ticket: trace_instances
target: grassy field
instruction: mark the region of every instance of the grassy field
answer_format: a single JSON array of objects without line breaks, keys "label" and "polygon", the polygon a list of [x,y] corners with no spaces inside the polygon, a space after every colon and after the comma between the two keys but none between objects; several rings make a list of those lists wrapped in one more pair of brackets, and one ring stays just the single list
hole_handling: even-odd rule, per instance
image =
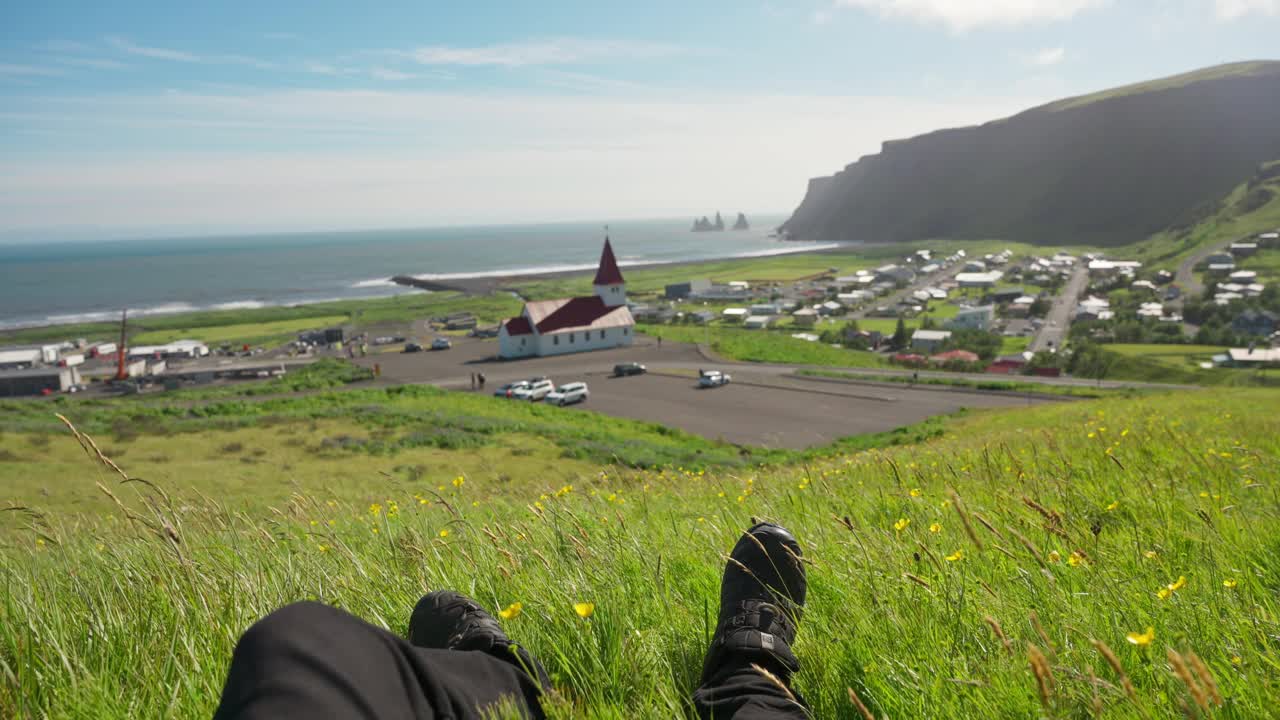
[{"label": "grassy field", "polygon": [[[944,435],[918,445],[808,459],[792,466],[635,470],[555,459],[556,473],[514,484],[502,477],[523,462],[551,462],[551,434],[524,434],[531,455],[419,456],[422,448],[396,450],[423,469],[418,477],[383,470],[383,456],[356,454],[332,462],[331,477],[298,485],[288,496],[246,480],[235,502],[222,497],[261,447],[261,463],[308,461],[279,428],[213,438],[246,447],[208,458],[196,434],[145,435],[131,443],[98,437],[137,483],[83,454],[69,432],[44,436],[42,448],[10,429],[0,446],[38,463],[54,462],[47,490],[104,486],[122,503],[91,514],[50,508],[49,497],[24,485],[0,548],[0,715],[7,717],[209,717],[235,640],[254,620],[285,602],[317,598],[401,633],[416,597],[429,589],[458,587],[494,610],[520,601],[524,613],[505,623],[510,634],[545,662],[557,688],[548,710],[556,718],[686,718],[715,608],[723,555],[753,516],[775,519],[795,530],[809,559],[810,596],[796,649],[803,668],[794,681],[820,718],[855,718],[849,688],[879,717],[1170,717],[1221,701],[1220,718],[1273,718],[1280,667],[1274,636],[1280,601],[1279,393],[1254,389],[1186,392],[980,413],[947,423]],[[147,468],[147,456],[160,453],[203,465],[162,479]],[[1185,681],[1170,671],[1169,651],[1202,659],[1206,671]],[[1028,657],[1046,656],[1052,677],[1039,692]],[[315,419],[316,433],[359,432],[339,419]],[[573,613],[575,601],[596,604],[587,621]]]},{"label": "grassy field", "polygon": [[[355,323],[364,328],[386,325],[402,326],[417,320],[462,311],[474,312],[484,324],[492,324],[520,312],[521,302],[506,292],[477,297],[451,293],[412,292],[391,297],[368,300],[356,300],[295,306],[198,312],[133,318],[129,322],[130,332],[153,337],[169,337],[170,332],[185,336],[223,333],[223,328],[244,326],[235,333],[254,332],[253,327],[268,324],[297,322],[300,329],[337,324]],[[114,340],[119,334],[119,323],[89,323],[0,331],[0,343],[32,343],[82,337],[94,340]]]},{"label": "grassy field", "polygon": [[729,359],[756,362],[831,366],[836,367],[883,367],[889,364],[878,355],[871,352],[850,350],[821,343],[797,339],[790,336],[791,331],[753,330],[719,326],[641,325],[641,331],[652,336],[680,342],[701,343],[708,340],[712,351]]},{"label": "grassy field", "polygon": [[1142,395],[1149,391],[1131,388],[1111,389],[1072,385],[1059,385],[1030,382],[1007,376],[994,376],[989,380],[973,380],[961,377],[940,377],[934,376],[914,377],[910,375],[889,374],[879,375],[843,372],[836,370],[799,370],[796,375],[830,378],[864,382],[879,382],[909,385],[942,386],[972,389],[1084,398],[1097,398],[1118,395]]},{"label": "grassy field", "polygon": [[1223,353],[1223,348],[1215,346],[1150,344],[1107,344],[1102,347],[1114,357],[1106,379],[1213,386],[1255,386],[1280,387],[1280,370],[1273,369],[1259,370],[1232,368],[1201,369],[1197,363],[1210,360],[1211,356]]},{"label": "grassy field", "polygon": [[143,345],[164,344],[181,339],[197,339],[211,345],[232,344],[263,344],[291,339],[303,331],[344,324],[349,319],[348,315],[331,315],[309,318],[188,328],[175,328],[141,332],[130,338],[133,343]]}]

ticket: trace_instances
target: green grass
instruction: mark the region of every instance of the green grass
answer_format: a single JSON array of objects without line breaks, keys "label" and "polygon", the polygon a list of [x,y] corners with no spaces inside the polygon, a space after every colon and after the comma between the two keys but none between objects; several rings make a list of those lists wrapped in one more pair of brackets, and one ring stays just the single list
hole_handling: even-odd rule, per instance
[{"label": "green grass", "polygon": [[770,330],[749,330],[715,325],[710,327],[667,325],[640,325],[640,330],[649,335],[679,342],[702,343],[708,339],[712,351],[728,359],[755,362],[843,367],[885,367],[888,363],[875,353],[834,347],[820,342],[810,342],[791,337],[789,333],[800,330],[794,328],[786,331]]},{"label": "green grass", "polygon": [[[506,292],[485,296],[465,296],[458,293],[435,293],[413,292],[385,298],[344,301],[296,306],[197,312],[134,318],[129,321],[131,337],[135,334],[174,332],[185,335],[222,332],[220,328],[297,321],[302,326],[354,323],[364,328],[382,325],[403,326],[415,321],[462,311],[472,312],[485,324],[491,325],[520,312],[521,302]],[[0,343],[32,343],[82,337],[97,340],[114,340],[119,334],[119,323],[93,323],[0,331]]]},{"label": "green grass", "polygon": [[232,344],[258,344],[268,340],[290,339],[303,331],[344,324],[348,319],[348,315],[330,315],[309,318],[188,328],[176,328],[141,332],[131,338],[133,344],[145,345],[164,344],[181,339],[196,339],[211,345]]},{"label": "green grass", "polygon": [[[45,511],[45,497],[27,489],[18,499],[27,510],[0,514],[13,530],[0,551],[0,714],[6,717],[209,717],[238,634],[284,602],[318,598],[401,634],[415,600],[428,589],[458,587],[492,610],[521,601],[524,614],[504,623],[511,636],[545,662],[563,699],[549,710],[556,718],[688,718],[726,552],[754,516],[782,521],[799,536],[809,563],[809,597],[795,650],[803,663],[794,685],[812,703],[815,718],[855,718],[845,690],[852,687],[876,717],[1090,717],[1095,701],[1110,718],[1174,717],[1192,700],[1165,660],[1166,647],[1203,657],[1224,699],[1221,718],[1273,718],[1280,673],[1273,636],[1280,605],[1278,393],[1253,389],[1186,392],[978,413],[948,424],[946,434],[923,444],[815,459],[794,467],[637,471],[564,462],[563,471],[518,487],[502,477],[530,457],[543,463],[549,437],[527,439],[533,456],[491,454],[476,462],[413,456],[422,474],[387,473],[378,461],[334,463],[330,479],[278,502],[222,501],[220,486],[244,470],[232,452],[197,471],[154,481],[172,493],[169,504],[146,485],[129,483],[86,458],[65,433],[30,451],[24,437],[6,433],[0,448],[60,457],[54,487],[107,487],[150,524],[168,523],[177,544],[126,518],[120,508],[92,515]],[[1029,644],[1051,657],[1054,688],[1043,708],[1026,658]],[[1090,640],[1108,644],[1135,687],[1133,703]],[[119,464],[142,478],[141,455],[185,438],[155,437],[155,447],[127,450]],[[266,450],[264,464],[288,451],[288,437],[240,440]],[[962,496],[976,540],[967,535],[947,488]],[[595,614],[584,622],[571,609],[577,601],[595,602]],[[1125,635],[1154,628],[1150,646],[1131,645]],[[1186,583],[1165,600],[1156,593],[1182,577]],[[1001,626],[1007,650],[988,624]]]},{"label": "green grass", "polygon": [[946,377],[930,376],[916,377],[906,374],[892,374],[878,375],[861,373],[857,374],[830,370],[799,370],[796,374],[804,376],[823,377],[864,382],[881,382],[912,385],[945,386],[981,390],[988,390],[1081,398],[1097,398],[1118,395],[1139,395],[1149,392],[1133,388],[1113,389],[1072,385],[1060,385],[1022,381],[1015,378],[1006,380],[996,376],[989,380],[975,380],[959,377]]},{"label": "green grass", "polygon": [[1114,359],[1105,378],[1111,380],[1126,380],[1146,382],[1214,386],[1253,386],[1280,387],[1280,370],[1271,369],[1263,370],[1236,368],[1223,368],[1203,369],[1198,367],[1198,362],[1210,360],[1211,356],[1222,352],[1222,348],[1215,346],[1150,344],[1109,344],[1102,346]]}]

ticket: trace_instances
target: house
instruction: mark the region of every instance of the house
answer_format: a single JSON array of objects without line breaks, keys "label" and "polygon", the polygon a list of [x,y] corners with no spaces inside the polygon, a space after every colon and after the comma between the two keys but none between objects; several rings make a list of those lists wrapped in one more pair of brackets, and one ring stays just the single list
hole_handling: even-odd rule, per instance
[{"label": "house", "polygon": [[1164,309],[1162,304],[1158,302],[1149,302],[1147,303],[1142,303],[1136,313],[1138,317],[1155,318],[1157,319],[1162,317],[1164,313]]},{"label": "house", "polygon": [[1079,303],[1074,314],[1074,320],[1095,320],[1108,319],[1114,315],[1110,310],[1110,302],[1105,299],[1090,296]]},{"label": "house", "polygon": [[1009,303],[1005,308],[1004,313],[1007,317],[1016,318],[1025,318],[1029,316],[1031,308],[1035,302],[1035,298],[1028,296],[1022,296]]},{"label": "house", "polygon": [[997,304],[1003,304],[1011,302],[1025,294],[1022,287],[1009,287],[996,289],[987,296],[987,301]]},{"label": "house", "polygon": [[811,308],[804,308],[796,311],[792,315],[793,321],[796,326],[810,328],[814,326],[818,320],[819,314],[817,311]]},{"label": "house", "polygon": [[1228,350],[1229,364],[1235,367],[1242,367],[1273,364],[1280,364],[1280,348],[1234,348]]},{"label": "house", "polygon": [[938,287],[930,287],[926,288],[931,300],[945,300],[948,295],[948,291]]},{"label": "house", "polygon": [[931,353],[950,339],[952,332],[944,330],[932,330],[918,329],[913,332],[911,339],[911,350]]},{"label": "house", "polygon": [[1155,283],[1159,285],[1164,285],[1173,281],[1175,277],[1174,273],[1168,270],[1160,270],[1155,275]]},{"label": "house", "polygon": [[778,305],[771,303],[764,304],[757,304],[749,306],[749,316],[770,316],[778,314],[780,311]]},{"label": "house", "polygon": [[956,280],[960,288],[992,288],[1004,276],[1000,270],[985,272],[963,272],[956,275]]},{"label": "house", "polygon": [[977,260],[973,260],[965,263],[963,267],[963,272],[982,273],[987,270],[987,266],[983,261]]},{"label": "house", "polygon": [[844,306],[838,302],[832,301],[822,303],[817,308],[818,313],[823,316],[838,315],[844,313]]},{"label": "house", "polygon": [[6,371],[0,374],[0,397],[39,395],[65,391],[82,382],[78,369],[74,367],[48,367]]},{"label": "house", "polygon": [[1268,232],[1257,235],[1257,240],[1259,247],[1265,247],[1267,248],[1280,246],[1280,232]]},{"label": "house", "polygon": [[746,319],[750,313],[746,308],[735,307],[731,307],[723,310],[721,314],[722,319],[728,322],[739,322]]},{"label": "house", "polygon": [[626,304],[625,281],[618,267],[610,241],[606,236],[597,272],[593,282],[594,295],[525,303],[521,314],[503,322],[499,332],[499,355],[505,359],[545,356],[629,346],[633,343],[634,319]]},{"label": "house", "polygon": [[1156,290],[1156,285],[1152,281],[1146,280],[1138,280],[1131,283],[1130,288],[1131,290],[1136,291],[1143,290],[1153,292]]},{"label": "house", "polygon": [[743,322],[745,329],[766,329],[772,324],[773,320],[772,316],[753,315],[746,318]]},{"label": "house", "polygon": [[706,279],[696,279],[688,282],[669,284],[666,285],[664,291],[664,297],[671,300],[686,299],[703,293],[710,290],[712,286],[711,280]]},{"label": "house", "polygon": [[707,324],[716,318],[715,313],[706,310],[692,313],[691,317],[692,317],[694,321],[700,324]]},{"label": "house", "polygon": [[1258,243],[1254,242],[1237,242],[1231,244],[1229,247],[1230,254],[1238,258],[1253,256],[1258,250]]},{"label": "house", "polygon": [[929,359],[933,362],[939,364],[945,364],[954,362],[975,363],[980,361],[980,357],[976,354],[970,351],[959,349],[958,349],[934,355]]},{"label": "house", "polygon": [[1236,316],[1232,322],[1232,331],[1242,335],[1267,336],[1276,331],[1280,318],[1277,314],[1266,310],[1247,309]]},{"label": "house", "polygon": [[887,265],[880,268],[877,268],[875,278],[878,281],[894,283],[896,285],[902,285],[909,284],[915,281],[917,273],[909,268],[896,265]]},{"label": "house", "polygon": [[1257,272],[1250,270],[1240,270],[1231,273],[1228,278],[1230,282],[1241,284],[1250,284],[1255,282],[1257,278]]},{"label": "house", "polygon": [[1235,270],[1235,261],[1233,256],[1229,253],[1215,253],[1210,255],[1205,259],[1204,264],[1208,271],[1217,274],[1228,274]]},{"label": "house", "polygon": [[955,317],[947,322],[945,326],[953,330],[966,329],[988,330],[994,320],[995,308],[991,305],[977,307],[961,308]]}]

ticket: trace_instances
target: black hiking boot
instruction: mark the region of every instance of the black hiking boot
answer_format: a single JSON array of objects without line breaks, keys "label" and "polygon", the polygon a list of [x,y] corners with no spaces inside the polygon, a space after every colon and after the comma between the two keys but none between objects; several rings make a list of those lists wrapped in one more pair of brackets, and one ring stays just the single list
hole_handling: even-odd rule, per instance
[{"label": "black hiking boot", "polygon": [[759,665],[786,683],[800,665],[791,650],[804,604],[807,585],[798,542],[787,530],[776,524],[761,522],[749,529],[739,540],[731,552],[722,578],[721,603],[718,624],[704,663],[702,683],[706,684],[724,670],[749,664]]},{"label": "black hiking boot", "polygon": [[408,641],[417,647],[469,651],[481,651],[517,666],[538,682],[545,691],[551,687],[548,675],[540,663],[525,649],[512,642],[494,617],[473,600],[455,591],[444,590],[431,592],[421,598],[414,609],[409,622]]}]

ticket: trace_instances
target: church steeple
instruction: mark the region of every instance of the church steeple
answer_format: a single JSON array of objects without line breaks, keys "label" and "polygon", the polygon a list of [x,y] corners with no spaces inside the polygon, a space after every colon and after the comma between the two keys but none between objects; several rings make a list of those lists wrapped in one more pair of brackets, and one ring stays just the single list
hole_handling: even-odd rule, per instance
[{"label": "church steeple", "polygon": [[593,283],[596,295],[600,297],[606,306],[619,306],[626,304],[625,287],[625,281],[618,267],[614,253],[607,235],[605,241],[598,269]]}]

